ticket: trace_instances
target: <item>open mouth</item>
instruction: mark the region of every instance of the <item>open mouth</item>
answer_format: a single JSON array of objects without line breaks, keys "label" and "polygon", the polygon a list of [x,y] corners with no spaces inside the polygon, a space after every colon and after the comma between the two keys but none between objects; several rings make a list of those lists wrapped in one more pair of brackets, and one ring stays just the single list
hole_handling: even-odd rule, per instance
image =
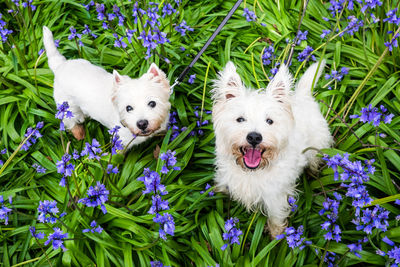
[{"label": "open mouth", "polygon": [[244,165],[249,169],[255,169],[259,167],[262,157],[262,153],[265,152],[261,150],[261,149],[253,147],[241,147],[240,150],[243,155],[243,157]]},{"label": "open mouth", "polygon": [[148,136],[152,134],[154,132],[149,130],[145,130],[143,131],[137,132],[139,133],[135,135],[139,136]]}]

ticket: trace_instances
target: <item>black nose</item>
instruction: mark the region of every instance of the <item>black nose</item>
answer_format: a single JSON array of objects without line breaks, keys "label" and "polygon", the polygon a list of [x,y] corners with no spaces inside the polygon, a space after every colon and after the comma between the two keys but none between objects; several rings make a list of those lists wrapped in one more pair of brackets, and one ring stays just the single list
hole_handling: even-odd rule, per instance
[{"label": "black nose", "polygon": [[137,123],[137,127],[142,130],[144,131],[147,127],[148,125],[148,120],[139,120]]},{"label": "black nose", "polygon": [[260,133],[254,132],[250,132],[247,136],[246,138],[249,144],[253,145],[251,146],[255,146],[260,143],[261,143],[262,139],[262,135]]}]

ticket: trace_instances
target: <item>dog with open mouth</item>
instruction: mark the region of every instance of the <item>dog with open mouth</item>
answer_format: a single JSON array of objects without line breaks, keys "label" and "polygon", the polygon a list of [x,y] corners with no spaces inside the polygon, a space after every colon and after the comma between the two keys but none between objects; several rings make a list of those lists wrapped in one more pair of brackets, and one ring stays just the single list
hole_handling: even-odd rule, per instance
[{"label": "dog with open mouth", "polygon": [[76,139],[80,140],[84,138],[85,132],[82,124],[87,116],[99,122],[110,129],[116,126],[120,127],[118,134],[124,147],[129,148],[146,140],[157,133],[166,130],[169,117],[170,104],[169,100],[170,94],[170,84],[164,72],[153,63],[145,74],[136,79],[120,74],[115,70],[111,74],[83,59],[66,60],[59,52],[55,46],[52,33],[47,27],[43,27],[43,40],[47,55],[49,67],[54,72],[54,98],[57,105],[67,102],[74,117],[63,119],[65,127],[70,130]]},{"label": "dog with open mouth", "polygon": [[[316,155],[316,149],[328,148],[332,143],[332,137],[328,125],[311,93],[313,81],[317,81],[325,65],[323,60],[318,69],[318,63],[314,63],[305,73],[292,91],[292,77],[289,72],[287,66],[283,65],[269,84],[266,89],[254,90],[245,87],[232,62],[228,63],[215,82],[212,93],[214,102],[212,112],[216,142],[216,174],[215,178],[217,189],[228,192],[233,198],[245,205],[248,210],[254,210],[258,208],[268,216],[268,227],[271,235],[275,237],[283,232],[287,224],[287,218],[290,212],[288,197],[296,195],[295,186],[296,180],[305,167],[309,166],[313,171],[318,168],[319,159]],[[315,149],[305,150],[311,147]]]}]

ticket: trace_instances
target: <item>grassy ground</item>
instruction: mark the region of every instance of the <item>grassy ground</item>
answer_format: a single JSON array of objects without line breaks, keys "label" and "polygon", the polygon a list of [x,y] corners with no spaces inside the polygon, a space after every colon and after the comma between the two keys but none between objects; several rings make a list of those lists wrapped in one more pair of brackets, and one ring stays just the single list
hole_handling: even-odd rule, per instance
[{"label": "grassy ground", "polygon": [[[391,51],[383,44],[392,38],[386,31],[397,31],[397,26],[384,21],[385,13],[399,5],[391,1],[383,1],[382,5],[362,13],[358,4],[350,11],[347,5],[333,17],[329,10],[330,3],[314,0],[309,2],[300,30],[308,32],[307,39],[296,46],[291,71],[298,77],[310,63],[299,62],[296,57],[307,46],[314,48],[316,59],[327,59],[326,73],[346,67],[350,72],[340,81],[320,80],[314,91],[335,138],[335,147],[324,151],[331,156],[348,152],[352,161],[374,159],[375,172],[366,184],[374,205],[379,204],[390,212],[387,231],[375,229],[369,234],[357,230],[352,221],[356,213],[350,197],[344,197],[339,207],[337,223],[342,231],[340,242],[326,240],[322,224],[327,218],[318,214],[326,197],[333,198],[333,192],[347,193],[340,181],[335,181],[333,170],[324,165],[316,176],[306,171],[299,179],[297,209],[289,218],[289,226],[304,227],[304,237],[313,243],[301,250],[289,248],[285,240],[272,240],[264,230],[267,218],[258,212],[250,213],[221,192],[211,196],[200,193],[214,177],[214,136],[211,123],[198,128],[195,108],[211,110],[210,90],[211,81],[229,60],[234,61],[245,84],[254,88],[264,88],[268,84],[271,68],[287,57],[291,45],[286,42],[295,38],[302,5],[302,1],[245,1],[197,63],[190,74],[197,74],[194,84],[182,83],[171,97],[172,109],[177,112],[177,125],[185,128],[176,139],[170,142],[171,131],[131,150],[125,156],[103,157],[101,161],[82,159],[75,162],[75,172],[68,180],[68,187],[59,187],[61,174],[57,173],[56,163],[65,152],[67,142],[71,141],[69,151],[83,149],[84,143],[96,138],[108,153],[110,136],[105,128],[94,121],[85,122],[87,135],[84,141],[78,142],[68,133],[60,133],[52,91],[53,75],[47,64],[47,57],[42,52],[42,25],[48,26],[60,41],[59,50],[68,58],[83,58],[110,71],[117,70],[134,78],[144,73],[152,62],[156,62],[173,81],[201,48],[233,5],[233,1],[183,1],[178,8],[179,12],[160,20],[160,29],[166,33],[171,42],[158,46],[149,59],[144,59],[146,50],[139,39],[124,48],[114,47],[113,33],[122,34],[128,29],[136,29],[135,40],[143,27],[143,20],[135,24],[131,15],[133,4],[129,1],[104,1],[108,14],[116,3],[126,17],[123,28],[113,21],[109,30],[104,30],[93,5],[88,12],[79,1],[34,1],[35,9],[14,5],[12,1],[4,0],[0,2],[0,11],[8,29],[13,31],[6,42],[0,43],[0,149],[8,149],[0,158],[4,163],[0,170],[0,195],[4,196],[4,205],[12,209],[7,226],[0,220],[0,266],[149,266],[152,260],[173,266],[324,266],[323,256],[336,254],[334,262],[340,266],[379,266],[394,264],[393,257],[377,255],[376,250],[388,251],[393,248],[381,240],[386,236],[395,242],[400,242],[400,228],[396,219],[399,209],[393,202],[399,195],[400,158],[398,153],[400,96],[398,47]],[[158,237],[159,225],[153,222],[153,215],[147,213],[151,205],[151,196],[142,194],[145,185],[136,179],[141,176],[145,167],[160,171],[162,163],[152,152],[175,150],[180,169],[161,176],[168,193],[162,198],[169,201],[170,212],[175,222],[175,233],[164,241]],[[104,181],[111,195],[105,205],[108,214],[103,214],[99,208],[88,208],[76,203],[96,181]],[[395,116],[390,124],[381,123],[378,127],[348,117],[352,114],[360,114],[360,109],[369,105],[376,106],[383,105]],[[43,243],[48,239],[36,240],[28,230],[31,225],[48,236],[55,226],[68,233],[65,252]],[[68,213],[54,224],[39,222],[37,209],[40,200],[56,200],[59,211]],[[223,245],[224,220],[237,216],[242,232],[239,245],[230,245],[224,252],[220,249]],[[338,36],[335,32],[324,39],[320,37],[323,29],[345,29],[351,15],[364,20],[364,25],[350,35]],[[25,131],[43,120],[42,137],[26,151],[19,150]],[[83,46],[77,46],[77,39],[68,40],[71,25],[81,33],[86,23],[98,37],[82,36]],[[261,58],[264,50],[271,45],[275,48],[275,59],[270,65],[263,65]],[[104,229],[102,233],[81,233],[93,219]],[[174,28],[183,20],[194,29],[182,37]],[[120,169],[118,174],[105,175],[103,167],[110,161]],[[257,22],[249,22],[242,16],[244,7],[256,12]],[[348,246],[367,236],[358,257]],[[36,162],[48,170],[44,174],[38,174],[33,167]],[[371,10],[380,21],[372,25]],[[204,112],[201,120],[211,120],[210,115]],[[140,1],[146,11],[149,3]],[[13,197],[12,205],[5,199]]]}]

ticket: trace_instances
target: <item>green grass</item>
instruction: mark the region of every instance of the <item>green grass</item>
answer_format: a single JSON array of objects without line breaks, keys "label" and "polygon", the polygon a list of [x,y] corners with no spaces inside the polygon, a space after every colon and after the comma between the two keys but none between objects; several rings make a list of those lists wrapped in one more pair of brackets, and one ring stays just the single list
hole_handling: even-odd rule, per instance
[{"label": "green grass", "polygon": [[[78,1],[33,1],[38,10],[20,9],[18,14],[7,14],[6,10],[13,7],[10,0],[0,1],[0,9],[8,28],[13,30],[7,43],[0,43],[0,149],[7,148],[8,152],[0,157],[4,161],[11,158],[8,165],[0,170],[0,195],[13,197],[12,211],[9,224],[0,223],[0,266],[150,266],[150,261],[158,260],[169,266],[254,266],[324,266],[320,256],[326,251],[336,252],[339,266],[383,266],[389,259],[375,254],[377,248],[387,251],[391,248],[380,240],[386,235],[395,242],[400,242],[400,227],[394,218],[400,210],[393,202],[399,193],[400,156],[398,152],[400,139],[400,121],[399,50],[388,51],[384,44],[388,39],[387,30],[397,30],[394,25],[382,22],[386,12],[395,7],[395,3],[387,0],[374,12],[382,21],[371,26],[364,26],[352,36],[347,35],[321,40],[322,29],[329,29],[337,23],[328,12],[329,3],[313,0],[309,2],[301,28],[308,31],[308,40],[296,46],[291,71],[299,78],[308,65],[297,61],[296,56],[308,45],[314,48],[317,59],[326,58],[328,66],[325,73],[348,66],[351,72],[341,82],[331,83],[332,91],[327,88],[327,81],[322,78],[313,90],[329,123],[336,142],[334,148],[323,150],[330,155],[348,152],[353,160],[375,159],[376,172],[371,176],[367,186],[375,204],[379,204],[391,212],[389,230],[385,233],[374,230],[363,247],[360,258],[349,252],[347,246],[365,236],[351,222],[354,211],[349,198],[342,202],[338,223],[343,231],[341,243],[325,241],[320,225],[325,219],[318,215],[325,195],[331,196],[333,191],[345,192],[340,183],[333,180],[333,171],[324,165],[316,176],[306,171],[299,179],[298,210],[289,217],[289,226],[304,225],[304,236],[314,244],[302,250],[289,248],[284,240],[272,240],[264,230],[267,218],[258,212],[251,213],[222,193],[217,193],[212,197],[200,193],[207,183],[213,184],[214,168],[214,135],[211,124],[203,127],[204,135],[192,137],[188,134],[195,128],[194,106],[203,106],[207,110],[211,110],[210,92],[212,81],[229,60],[234,62],[245,84],[254,88],[266,88],[271,66],[262,66],[261,56],[263,49],[271,43],[275,49],[276,61],[282,61],[287,57],[290,46],[285,39],[293,39],[296,33],[302,1],[248,1],[240,7],[193,68],[191,74],[196,73],[197,77],[193,86],[185,82],[175,88],[175,92],[171,97],[172,109],[178,112],[179,125],[189,127],[176,139],[169,143],[169,132],[131,150],[126,155],[113,157],[112,162],[120,168],[120,174],[106,176],[99,164],[106,165],[108,157],[99,162],[84,160],[78,162],[74,175],[69,181],[72,196],[75,200],[84,196],[88,187],[105,177],[112,196],[106,205],[108,212],[104,216],[98,208],[83,208],[86,215],[76,209],[66,189],[58,185],[61,175],[57,173],[55,164],[64,153],[58,129],[59,121],[54,117],[56,106],[52,97],[53,72],[48,68],[46,54],[39,56],[38,52],[42,47],[42,25],[48,26],[60,42],[59,51],[69,59],[82,57],[110,72],[115,68],[122,74],[137,77],[146,72],[151,62],[157,63],[167,74],[170,81],[174,81],[205,43],[233,5],[235,1],[183,1],[179,15],[164,19],[160,28],[166,31],[171,42],[157,49],[158,53],[145,61],[145,50],[140,43],[133,43],[124,50],[114,47],[112,30],[103,30],[93,8],[88,13]],[[158,238],[158,227],[147,212],[151,204],[151,197],[140,194],[145,186],[135,179],[142,175],[143,168],[160,169],[160,161],[154,158],[153,151],[158,147],[163,151],[176,150],[180,170],[169,173],[162,181],[169,193],[162,198],[169,201],[176,228],[174,236],[164,241]],[[37,218],[38,201],[44,199],[57,201],[59,209],[68,213],[56,226],[69,233],[70,240],[65,242],[67,252],[37,243],[28,230],[31,225],[49,235],[54,225],[38,223]],[[359,114],[361,108],[371,104],[376,107],[382,104],[395,116],[391,124],[381,124],[379,128],[350,119],[348,115]],[[71,142],[70,152],[73,148],[81,150],[84,144],[95,138],[105,147],[109,142],[108,130],[95,121],[89,119],[85,124],[87,134],[84,141],[78,142],[69,134],[63,134],[64,143]],[[233,245],[222,252],[224,221],[233,216],[239,218],[242,231],[241,246]],[[43,136],[28,152],[18,151],[27,129],[39,121],[44,121]],[[83,37],[84,46],[78,49],[74,40],[68,41],[70,25],[82,32],[85,23],[98,35],[97,39]],[[358,18],[365,18],[357,7],[336,15],[344,20],[339,23],[340,31],[347,25],[344,18],[354,14]],[[183,19],[195,30],[182,37],[172,28]],[[81,233],[94,218],[104,229],[103,234]],[[131,12],[132,4],[128,1],[104,1],[109,10],[115,2],[124,14]],[[250,23],[242,16],[244,5],[257,13],[258,23]],[[36,162],[48,170],[46,174],[37,174],[31,166]],[[129,28],[141,31],[143,25],[126,22]],[[203,119],[211,120],[210,115],[203,113]],[[330,22],[323,21],[322,17],[331,17]],[[184,46],[187,51],[180,51],[179,46]],[[383,138],[376,133],[384,133],[387,137]]]}]

